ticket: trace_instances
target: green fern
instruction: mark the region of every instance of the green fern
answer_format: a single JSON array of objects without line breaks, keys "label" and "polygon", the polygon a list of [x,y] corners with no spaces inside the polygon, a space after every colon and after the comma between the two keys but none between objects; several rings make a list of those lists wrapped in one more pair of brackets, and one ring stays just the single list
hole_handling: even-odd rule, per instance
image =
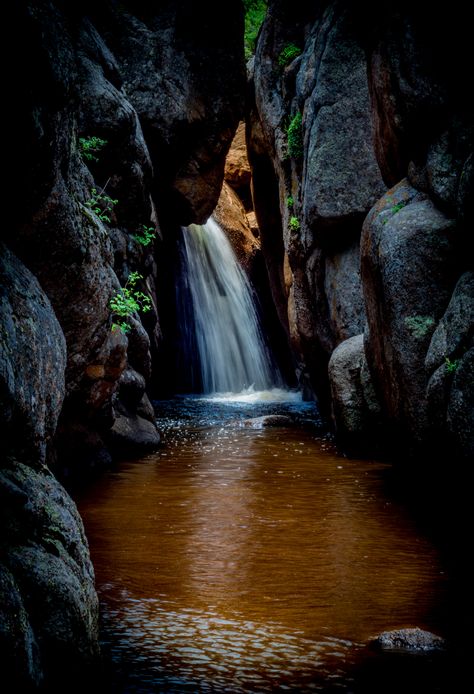
[{"label": "green fern", "polygon": [[278,57],[278,63],[281,68],[285,67],[301,54],[301,49],[295,43],[289,43],[284,46]]},{"label": "green fern", "polygon": [[129,332],[131,328],[127,321],[134,313],[139,312],[146,313],[152,309],[151,299],[142,292],[136,289],[137,281],[144,278],[139,272],[131,272],[125,285],[116,292],[109,302],[109,306],[114,316],[122,320],[115,320],[112,324],[112,332],[119,330],[125,334]]}]

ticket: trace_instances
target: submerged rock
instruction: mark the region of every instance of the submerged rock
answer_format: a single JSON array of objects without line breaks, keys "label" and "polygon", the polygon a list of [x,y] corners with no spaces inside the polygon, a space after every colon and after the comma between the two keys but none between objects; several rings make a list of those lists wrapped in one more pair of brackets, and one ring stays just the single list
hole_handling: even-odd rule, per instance
[{"label": "submerged rock", "polygon": [[109,433],[110,445],[114,453],[119,456],[124,453],[132,452],[137,454],[154,451],[160,443],[160,436],[154,423],[138,415],[127,416],[120,414],[116,419]]},{"label": "submerged rock", "polygon": [[442,637],[416,627],[383,632],[372,641],[372,644],[385,650],[391,650],[413,652],[426,651],[438,651],[446,649],[446,641]]}]

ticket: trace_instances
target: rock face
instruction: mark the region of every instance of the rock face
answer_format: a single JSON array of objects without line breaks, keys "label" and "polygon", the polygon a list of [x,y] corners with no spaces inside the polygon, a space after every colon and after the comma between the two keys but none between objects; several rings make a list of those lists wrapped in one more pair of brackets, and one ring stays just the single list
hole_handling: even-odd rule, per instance
[{"label": "rock face", "polygon": [[453,286],[455,262],[455,223],[436,208],[432,201],[402,181],[384,196],[371,211],[364,224],[362,244],[362,269],[367,315],[366,351],[380,399],[388,416],[415,439],[421,441],[427,437],[430,425],[426,409],[426,374],[424,370],[425,357],[434,328],[444,312]]},{"label": "rock face", "polygon": [[48,299],[33,275],[9,250],[2,246],[0,257],[0,314],[2,330],[0,338],[0,430],[3,451],[0,466],[0,659],[3,683],[17,691],[27,691],[42,684],[49,686],[60,682],[63,676],[79,678],[83,669],[94,663],[98,653],[98,604],[94,586],[94,577],[81,519],[73,502],[45,465],[46,448],[54,433],[65,392],[66,353],[64,336]]},{"label": "rock face", "polygon": [[46,444],[55,432],[58,417],[65,394],[64,375],[66,363],[66,348],[64,336],[49,301],[36,279],[18,259],[1,243],[0,248],[0,311],[1,321],[0,344],[0,403],[1,421],[0,435],[4,454],[19,451],[38,460],[39,467],[44,463],[46,455]]},{"label": "rock face", "polygon": [[246,132],[245,121],[239,122],[239,124],[227,155],[225,165],[225,180],[237,193],[242,200],[246,203],[246,207],[251,205],[250,187],[251,185],[251,168],[248,160],[246,140]]},{"label": "rock face", "polygon": [[[73,503],[45,465],[64,475],[83,477],[87,469],[108,464],[111,455],[135,454],[156,447],[160,439],[149,394],[154,375],[153,360],[161,348],[162,334],[157,305],[167,306],[158,289],[161,269],[170,265],[166,243],[179,224],[204,221],[217,203],[224,174],[224,158],[242,114],[245,79],[242,40],[243,13],[241,3],[233,3],[225,31],[213,5],[182,0],[152,9],[145,3],[94,3],[78,9],[53,0],[20,1],[12,9],[9,25],[14,44],[30,49],[16,52],[7,129],[15,150],[7,189],[9,221],[3,228],[0,250],[0,386],[2,457],[0,468],[0,594],[0,646],[3,682],[11,674],[14,690],[61,684],[61,666],[74,680],[97,656],[97,600],[84,532]],[[112,314],[110,300],[126,296],[121,288],[125,287],[150,310]],[[98,147],[88,151],[92,138],[100,138]],[[134,287],[126,283],[138,272]],[[123,321],[124,330],[111,327]],[[162,272],[171,287],[174,281]]]},{"label": "rock face", "polygon": [[222,30],[221,17],[211,2],[192,3],[186,0],[175,3],[163,2],[158,10],[141,2],[137,12],[136,2],[126,2],[102,25],[105,36],[119,63],[125,90],[140,119],[155,169],[155,184],[159,191],[158,204],[170,215],[176,215],[179,224],[204,223],[213,211],[218,199],[224,171],[225,158],[242,112],[242,98],[245,88],[245,77],[242,46],[243,10],[239,3],[234,3],[228,8],[226,30]]},{"label": "rock face", "polygon": [[[249,109],[248,138],[255,207],[274,300],[299,364],[300,382],[333,414],[336,430],[345,438],[361,440],[382,423],[392,439],[418,450],[433,441],[434,449],[454,449],[460,456],[472,457],[472,328],[471,297],[465,272],[472,269],[472,256],[467,252],[472,224],[474,115],[459,83],[459,66],[467,60],[468,42],[458,39],[466,18],[462,12],[447,16],[436,9],[429,16],[406,3],[383,7],[336,2],[298,9],[281,0],[273,0],[261,31],[249,87],[255,98]],[[291,43],[301,52],[285,63],[284,50]],[[447,60],[439,59],[439,41],[449,48]]]},{"label": "rock face", "polygon": [[380,405],[376,396],[364,349],[364,336],[362,334],[343,341],[334,351],[331,356],[328,367],[332,401],[332,411],[335,428],[340,439],[346,441],[352,445],[357,441],[362,446],[364,441],[368,436],[373,435],[373,430],[380,419]]},{"label": "rock face", "polygon": [[217,206],[214,212],[214,217],[226,234],[240,263],[251,277],[252,275],[254,266],[260,251],[260,242],[253,234],[242,203],[238,196],[228,184],[224,182]]},{"label": "rock face", "polygon": [[[301,371],[324,403],[327,392],[327,361],[339,342],[361,332],[364,324],[363,305],[359,274],[358,246],[363,217],[385,189],[370,141],[371,137],[370,106],[364,49],[353,29],[351,18],[346,11],[341,12],[332,4],[309,17],[297,17],[282,3],[274,3],[263,26],[255,60],[254,77],[255,105],[251,114],[249,140],[256,212],[262,236],[262,246],[266,255],[274,296],[300,362]],[[301,47],[301,55],[285,66],[279,65],[279,56],[289,41]]]}]

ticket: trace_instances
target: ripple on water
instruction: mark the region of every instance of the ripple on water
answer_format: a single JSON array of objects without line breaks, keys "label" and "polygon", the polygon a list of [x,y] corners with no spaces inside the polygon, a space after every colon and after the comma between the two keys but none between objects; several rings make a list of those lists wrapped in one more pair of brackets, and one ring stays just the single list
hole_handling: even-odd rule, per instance
[{"label": "ripple on water", "polygon": [[352,660],[352,655],[361,645],[347,640],[329,637],[316,641],[285,632],[279,624],[261,625],[245,619],[225,619],[214,613],[204,613],[189,609],[181,611],[174,606],[155,600],[138,601],[124,596],[119,608],[113,609],[104,600],[103,626],[104,644],[114,662],[132,673],[127,691],[146,692],[150,679],[150,659],[153,659],[153,687],[165,686],[167,692],[187,691],[188,686],[195,692],[275,692],[275,686],[283,690],[313,691],[327,685],[328,679],[335,685],[347,686],[351,680],[347,673],[347,666]]},{"label": "ripple on water", "polygon": [[[319,437],[314,405],[298,402],[234,403],[183,398],[161,406],[160,421],[164,444],[158,452],[139,462],[125,463],[98,484],[81,506],[92,553],[102,605],[104,649],[122,678],[115,690],[121,694],[157,692],[234,693],[293,691],[396,692],[405,688],[387,689],[391,675],[377,689],[355,688],[351,681],[365,654],[360,642],[382,630],[415,624],[436,630],[445,589],[444,569],[435,547],[422,535],[404,509],[386,494],[383,482],[384,464],[346,459],[336,452],[332,443]],[[260,430],[226,425],[238,419],[284,412],[304,427]]]}]

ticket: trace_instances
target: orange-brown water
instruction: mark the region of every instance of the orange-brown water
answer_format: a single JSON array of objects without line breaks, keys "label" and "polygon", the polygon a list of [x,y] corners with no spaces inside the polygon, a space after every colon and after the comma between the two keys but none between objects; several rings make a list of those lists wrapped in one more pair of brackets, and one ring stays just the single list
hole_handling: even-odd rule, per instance
[{"label": "orange-brown water", "polygon": [[252,429],[229,423],[200,428],[187,421],[169,429],[161,451],[138,462],[126,463],[100,480],[79,503],[92,553],[103,610],[103,638],[111,658],[126,674],[128,692],[233,692],[337,690],[352,691],[353,669],[363,643],[381,631],[404,626],[417,626],[443,633],[441,610],[445,599],[445,569],[436,549],[417,527],[407,511],[387,496],[384,487],[385,465],[378,462],[348,459],[337,453],[333,445],[309,428]]}]

